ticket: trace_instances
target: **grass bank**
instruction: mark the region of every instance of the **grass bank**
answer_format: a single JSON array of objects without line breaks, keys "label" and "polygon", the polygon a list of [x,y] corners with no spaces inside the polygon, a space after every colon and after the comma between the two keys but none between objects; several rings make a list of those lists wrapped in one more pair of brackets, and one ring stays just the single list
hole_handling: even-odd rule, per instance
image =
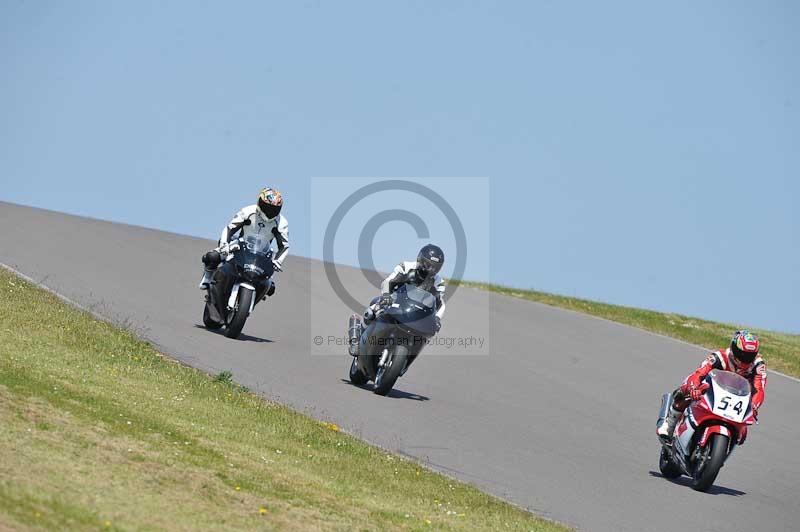
[{"label": "grass bank", "polygon": [[340,432],[336,426],[319,422],[267,401],[236,385],[228,373],[214,378],[171,361],[131,335],[73,308],[0,268],[0,529],[94,529],[363,530],[567,530],[489,496],[469,486],[443,477]]},{"label": "grass bank", "polygon": [[461,281],[462,285],[576,311],[600,317],[678,339],[711,349],[718,349],[728,344],[733,332],[738,329],[747,328],[760,336],[762,343],[762,353],[767,363],[768,368],[796,377],[800,377],[800,336],[739,325],[720,323],[673,313],[665,313],[642,309],[604,303],[529,290],[524,290],[484,283]]}]

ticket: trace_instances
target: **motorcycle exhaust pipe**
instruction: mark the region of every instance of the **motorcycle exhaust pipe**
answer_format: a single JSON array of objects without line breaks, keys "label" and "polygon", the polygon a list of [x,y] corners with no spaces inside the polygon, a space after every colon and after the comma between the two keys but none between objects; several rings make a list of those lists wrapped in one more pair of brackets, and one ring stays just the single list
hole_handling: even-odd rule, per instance
[{"label": "motorcycle exhaust pipe", "polygon": [[656,427],[658,427],[663,423],[667,416],[669,411],[670,406],[672,402],[672,393],[667,393],[662,396],[662,402],[657,422]]},{"label": "motorcycle exhaust pipe", "polygon": [[348,351],[351,356],[357,357],[359,353],[359,344],[362,331],[362,326],[359,315],[354,314],[349,318],[348,335]]}]

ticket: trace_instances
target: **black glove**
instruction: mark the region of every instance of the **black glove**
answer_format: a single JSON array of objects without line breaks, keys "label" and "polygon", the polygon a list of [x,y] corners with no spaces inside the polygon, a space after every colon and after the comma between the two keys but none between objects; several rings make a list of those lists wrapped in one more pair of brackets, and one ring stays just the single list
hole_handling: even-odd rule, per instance
[{"label": "black glove", "polygon": [[391,295],[387,294],[383,294],[381,297],[380,301],[380,305],[383,307],[387,307],[391,305],[393,301]]},{"label": "black glove", "polygon": [[435,326],[437,334],[440,331],[441,327],[441,320],[437,315],[435,318]]}]

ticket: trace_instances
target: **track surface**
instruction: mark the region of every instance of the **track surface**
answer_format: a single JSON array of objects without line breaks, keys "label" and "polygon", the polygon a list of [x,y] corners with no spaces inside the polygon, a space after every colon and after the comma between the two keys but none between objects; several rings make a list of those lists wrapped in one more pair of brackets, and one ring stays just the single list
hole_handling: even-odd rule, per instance
[{"label": "track surface", "polygon": [[[797,530],[800,525],[800,467],[798,409],[800,405],[800,382],[772,374],[760,424],[719,475],[716,487],[707,495],[695,492],[683,484],[658,477],[655,423],[661,393],[676,385],[705,355],[698,348],[622,325],[518,299],[492,295],[491,356],[432,356],[421,359],[397,385],[397,393],[384,399],[344,382],[349,356],[311,356],[311,334],[342,334],[349,311],[330,294],[320,261],[289,258],[275,297],[258,307],[244,329],[244,340],[233,341],[200,328],[202,293],[195,287],[201,273],[199,258],[212,242],[153,230],[82,218],[0,202],[0,260],[61,294],[115,321],[125,320],[155,345],[179,360],[212,373],[229,368],[238,381],[267,396],[319,418],[331,420],[367,440],[412,457],[538,513],[588,531],[699,530],[728,532],[750,530]],[[462,288],[448,307],[443,333],[468,336],[479,327],[469,307],[485,303],[487,295]],[[364,301],[374,294],[357,270],[343,268],[341,278],[363,286],[355,293]],[[311,304],[329,316],[309,324]]]}]

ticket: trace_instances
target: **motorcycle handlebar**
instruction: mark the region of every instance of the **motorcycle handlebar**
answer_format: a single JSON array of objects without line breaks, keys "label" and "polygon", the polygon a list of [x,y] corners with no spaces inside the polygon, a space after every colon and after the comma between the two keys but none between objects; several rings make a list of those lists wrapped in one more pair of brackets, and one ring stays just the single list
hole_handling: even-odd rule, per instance
[{"label": "motorcycle handlebar", "polygon": [[219,248],[219,252],[222,254],[227,255],[240,249],[241,247],[239,240],[237,240],[223,244]]}]

